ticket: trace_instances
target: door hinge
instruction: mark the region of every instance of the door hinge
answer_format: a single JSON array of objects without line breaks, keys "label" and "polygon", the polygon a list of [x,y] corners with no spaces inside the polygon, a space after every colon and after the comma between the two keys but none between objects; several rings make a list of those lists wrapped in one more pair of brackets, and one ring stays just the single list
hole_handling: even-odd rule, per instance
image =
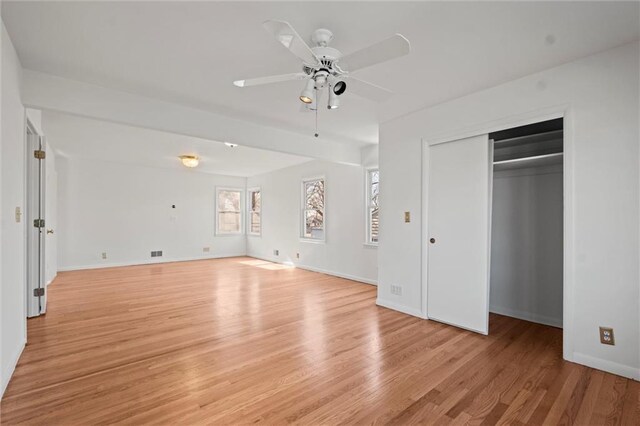
[{"label": "door hinge", "polygon": [[43,150],[35,150],[34,153],[34,157],[37,159],[45,159],[46,157],[46,152]]},{"label": "door hinge", "polygon": [[34,296],[37,297],[41,297],[45,295],[45,288],[35,288],[34,291]]},{"label": "door hinge", "polygon": [[34,222],[34,227],[39,228],[44,228],[45,226],[45,220],[43,219],[35,219]]}]

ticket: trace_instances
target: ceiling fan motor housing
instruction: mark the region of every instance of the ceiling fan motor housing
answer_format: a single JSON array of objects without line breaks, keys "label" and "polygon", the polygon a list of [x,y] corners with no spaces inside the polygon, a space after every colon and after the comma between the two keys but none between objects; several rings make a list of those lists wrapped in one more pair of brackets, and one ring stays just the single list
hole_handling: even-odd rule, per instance
[{"label": "ceiling fan motor housing", "polygon": [[314,45],[326,47],[333,39],[333,35],[331,31],[327,29],[318,29],[313,32],[311,39]]}]

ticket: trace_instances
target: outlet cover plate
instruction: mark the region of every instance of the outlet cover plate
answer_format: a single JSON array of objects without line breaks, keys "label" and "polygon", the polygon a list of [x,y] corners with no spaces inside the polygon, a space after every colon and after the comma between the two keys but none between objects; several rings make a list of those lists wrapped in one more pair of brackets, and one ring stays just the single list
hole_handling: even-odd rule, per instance
[{"label": "outlet cover plate", "polygon": [[607,327],[599,327],[600,337],[600,341],[602,344],[611,345],[615,345],[614,335],[613,328]]}]

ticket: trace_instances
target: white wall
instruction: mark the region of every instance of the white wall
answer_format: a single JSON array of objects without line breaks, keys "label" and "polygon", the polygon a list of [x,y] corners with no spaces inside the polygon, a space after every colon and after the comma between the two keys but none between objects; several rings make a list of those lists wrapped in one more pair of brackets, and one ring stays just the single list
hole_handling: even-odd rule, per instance
[{"label": "white wall", "polygon": [[57,180],[58,178],[56,166],[56,157],[54,151],[49,143],[46,143],[45,152],[46,150],[45,183],[45,224],[47,230],[53,230],[53,234],[45,233],[45,281],[47,285],[52,283],[56,276],[58,271],[57,246],[58,238],[57,215],[57,203],[58,189]]},{"label": "white wall", "polygon": [[[214,206],[216,186],[245,188],[247,179],[207,174],[188,169],[178,170],[144,167],[118,163],[72,159],[59,156],[57,160],[58,178],[58,254],[59,270],[63,270],[205,258],[243,255],[247,252],[245,236],[215,236],[215,221]],[[150,251],[163,250],[163,257],[151,258]],[[107,252],[107,260],[100,258],[103,252]],[[210,247],[210,252],[204,252],[203,247]]]},{"label": "white wall", "polygon": [[563,275],[563,179],[561,166],[512,170],[494,172],[491,240],[490,311],[540,323],[562,327]]},{"label": "white wall", "polygon": [[3,394],[19,357],[26,342],[26,311],[25,227],[24,214],[20,222],[16,222],[15,211],[17,206],[24,212],[25,204],[25,129],[24,125],[25,111],[21,102],[20,86],[21,82],[21,65],[3,23],[1,38],[1,101],[2,105],[1,130],[1,224],[1,281],[1,325],[0,348],[1,382],[0,395]]},{"label": "white wall", "polygon": [[[370,283],[377,283],[377,248],[365,245],[365,212],[364,208],[365,190],[365,168],[358,166],[352,166],[320,161],[312,161],[304,164],[283,169],[267,174],[248,178],[247,188],[260,187],[262,192],[262,237],[248,236],[248,255],[278,262],[290,262],[301,267]],[[303,178],[325,176],[326,200],[326,242],[322,243],[301,241],[301,186]],[[273,254],[274,249],[279,250],[279,257]],[[300,258],[296,259],[296,253],[300,253]]]},{"label": "white wall", "polygon": [[[639,46],[636,42],[419,111],[380,126],[381,222],[378,299],[383,303],[417,315],[426,315],[421,282],[423,218],[422,205],[422,161],[423,139],[429,142],[473,135],[495,130],[525,116],[539,117],[559,107],[566,109],[565,129],[570,136],[568,157],[574,162],[565,171],[570,182],[568,202],[573,211],[573,227],[565,231],[574,238],[566,242],[572,249],[572,256],[565,260],[566,273],[575,287],[565,314],[565,333],[569,333],[571,344],[563,349],[568,359],[627,376],[640,378],[639,235]],[[598,330],[599,325],[614,327],[617,345],[606,346],[599,343]],[[402,296],[391,295],[390,284],[403,285]],[[403,223],[403,211],[412,211],[412,223]]]}]

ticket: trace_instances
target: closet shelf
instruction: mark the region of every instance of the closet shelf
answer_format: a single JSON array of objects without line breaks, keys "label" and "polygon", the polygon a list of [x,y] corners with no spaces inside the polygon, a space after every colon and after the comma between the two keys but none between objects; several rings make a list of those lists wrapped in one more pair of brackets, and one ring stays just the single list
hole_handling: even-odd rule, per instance
[{"label": "closet shelf", "polygon": [[556,153],[526,157],[519,158],[500,161],[496,161],[493,163],[495,171],[507,170],[517,168],[524,168],[546,166],[558,164],[562,164],[563,153],[561,152]]}]

